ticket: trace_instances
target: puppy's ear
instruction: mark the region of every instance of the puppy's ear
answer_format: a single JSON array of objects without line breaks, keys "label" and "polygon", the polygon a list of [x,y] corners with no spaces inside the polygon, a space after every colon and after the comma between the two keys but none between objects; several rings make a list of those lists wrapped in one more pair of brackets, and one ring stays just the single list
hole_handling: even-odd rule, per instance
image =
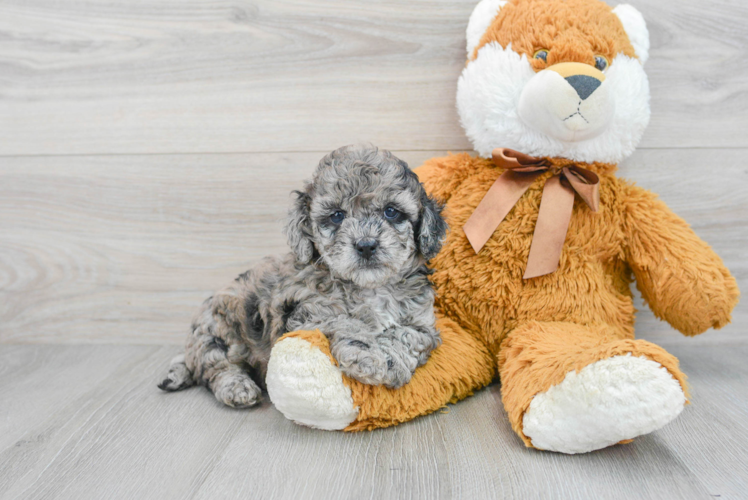
[{"label": "puppy's ear", "polygon": [[421,185],[421,202],[422,208],[416,231],[417,235],[418,249],[425,259],[429,260],[437,255],[441,248],[446,235],[448,226],[441,214],[443,209],[443,205],[427,194]]},{"label": "puppy's ear", "polygon": [[310,185],[303,191],[294,191],[293,193],[296,197],[292,207],[289,212],[288,218],[285,229],[288,243],[299,262],[306,264],[310,263],[313,257],[314,252],[312,227],[311,223],[310,212],[311,197],[310,192]]}]

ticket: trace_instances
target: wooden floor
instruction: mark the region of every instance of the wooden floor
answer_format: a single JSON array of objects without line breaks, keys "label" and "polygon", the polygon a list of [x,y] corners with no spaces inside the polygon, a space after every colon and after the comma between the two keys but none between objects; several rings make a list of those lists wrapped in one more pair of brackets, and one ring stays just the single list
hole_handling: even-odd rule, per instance
[{"label": "wooden floor", "polygon": [[220,405],[203,387],[166,395],[154,387],[168,359],[178,351],[177,347],[16,345],[4,347],[0,353],[0,423],[0,495],[4,498],[34,499],[49,498],[143,499],[228,498],[350,499],[355,498],[583,498],[678,499],[747,498],[748,435],[748,346],[745,342],[675,343],[666,346],[678,356],[691,378],[693,402],[674,423],[650,435],[594,453],[570,456],[525,449],[510,427],[501,405],[497,384],[446,410],[391,429],[353,434],[316,431],[291,424],[267,402],[257,409],[236,410]]},{"label": "wooden floor", "polygon": [[[291,190],[298,188],[326,152],[349,142],[368,141],[394,151],[414,167],[430,157],[472,148],[459,125],[454,98],[457,79],[464,65],[464,30],[475,0],[150,0],[144,3],[121,0],[3,0],[0,4],[0,498],[481,498],[748,498],[748,307],[738,306],[731,326],[688,340],[657,319],[638,301],[637,331],[679,357],[692,385],[693,402],[673,424],[634,443],[576,457],[526,450],[509,428],[495,385],[446,411],[388,430],[353,435],[306,430],[287,422],[268,404],[247,412],[220,407],[203,389],[165,395],[154,387],[183,339],[191,316],[202,299],[266,254],[286,251],[281,229]],[[748,289],[748,69],[748,3],[743,0],[630,0],[646,17],[651,33],[652,122],[637,153],[622,164],[620,174],[657,193],[721,254],[744,290]]]}]

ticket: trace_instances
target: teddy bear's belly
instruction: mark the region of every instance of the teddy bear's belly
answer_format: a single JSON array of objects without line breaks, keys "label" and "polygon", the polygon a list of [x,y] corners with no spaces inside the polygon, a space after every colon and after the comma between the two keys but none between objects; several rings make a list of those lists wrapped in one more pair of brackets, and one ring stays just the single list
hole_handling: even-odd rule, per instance
[{"label": "teddy bear's belly", "polygon": [[489,344],[496,344],[512,329],[527,321],[563,321],[584,324],[608,324],[621,336],[633,336],[634,311],[630,289],[630,272],[626,264],[616,256],[620,255],[617,233],[603,214],[593,214],[583,205],[576,202],[558,270],[552,274],[527,280],[523,279],[541,196],[540,190],[531,189],[520,200],[478,254],[474,252],[461,229],[472,211],[467,204],[474,200],[450,199],[448,207],[464,207],[468,209],[447,211],[451,232],[441,252],[432,263],[435,270],[433,277],[440,307]]}]

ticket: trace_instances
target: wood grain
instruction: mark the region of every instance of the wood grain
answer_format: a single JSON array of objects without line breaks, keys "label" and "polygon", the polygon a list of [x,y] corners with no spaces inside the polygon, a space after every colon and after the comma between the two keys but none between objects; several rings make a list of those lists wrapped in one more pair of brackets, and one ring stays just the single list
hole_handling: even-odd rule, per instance
[{"label": "wood grain", "polygon": [[[123,157],[42,157],[5,159],[0,176],[0,341],[51,341],[159,343],[165,341],[179,343],[195,308],[211,290],[221,287],[262,256],[288,251],[281,227],[290,203],[290,191],[300,188],[322,157],[319,153],[285,154]],[[420,152],[401,156],[420,163],[432,153]]]},{"label": "wood grain", "polygon": [[[190,318],[203,298],[264,255],[286,251],[281,229],[290,196],[324,153],[346,143],[370,141],[395,151],[414,167],[433,156],[472,148],[460,128],[454,102],[456,82],[464,64],[464,29],[476,0],[365,1],[361,0],[151,0],[147,2],[4,0],[0,5],[0,499],[95,498],[641,498],[745,498],[748,485],[747,307],[738,306],[732,326],[689,340],[654,318],[639,299],[638,336],[658,342],[679,358],[691,384],[692,403],[674,423],[633,443],[575,457],[526,450],[507,423],[496,384],[448,410],[391,429],[359,434],[325,433],[295,426],[268,404],[246,412],[223,407],[203,388],[167,395],[154,388],[170,359],[182,344]],[[748,4],[742,0],[659,0],[628,0],[643,12],[651,33],[652,122],[638,152],[621,167],[621,174],[656,192],[723,256],[744,290],[748,287],[748,169],[744,160],[748,146],[748,67],[743,62],[748,39]]]},{"label": "wood grain", "polygon": [[[157,0],[146,2],[95,0],[62,3],[51,0],[5,0],[0,8],[0,155],[328,151],[340,144],[368,140],[393,150],[470,149],[455,112],[455,84],[465,62],[465,28],[475,0],[421,0],[405,2],[352,0],[298,1],[264,0]],[[740,0],[719,0],[706,6],[699,0],[630,1],[643,12],[652,33],[651,58],[647,67],[651,79],[653,120],[641,147],[747,147],[748,67],[743,63],[748,37],[748,4]]]},{"label": "wood grain", "polygon": [[[286,153],[282,154],[43,157],[6,158],[0,176],[0,342],[181,343],[192,314],[204,298],[265,255],[288,251],[281,231],[291,189],[298,189],[323,155],[316,153]],[[748,280],[748,265],[744,256],[748,241],[748,178],[742,150],[642,150],[622,166],[620,173],[655,191],[721,254],[745,290]],[[638,329],[645,338],[679,336],[644,309]],[[748,327],[748,315],[743,307],[736,312],[735,323],[718,334],[741,336]],[[443,152],[397,152],[412,165]]]},{"label": "wood grain", "polygon": [[512,431],[501,406],[497,384],[444,411],[391,429],[353,434],[326,432],[295,426],[266,402],[255,410],[233,410],[220,405],[202,387],[169,395],[154,387],[176,348],[147,346],[3,346],[0,355],[0,497],[9,499],[126,498],[158,499],[213,498],[344,498],[598,498],[677,499],[743,498],[748,484],[744,465],[748,459],[748,391],[744,383],[748,370],[744,362],[748,349],[745,343],[719,342],[708,348],[681,346],[674,351],[691,377],[693,402],[673,424],[631,443],[588,454],[570,456],[526,449]]}]

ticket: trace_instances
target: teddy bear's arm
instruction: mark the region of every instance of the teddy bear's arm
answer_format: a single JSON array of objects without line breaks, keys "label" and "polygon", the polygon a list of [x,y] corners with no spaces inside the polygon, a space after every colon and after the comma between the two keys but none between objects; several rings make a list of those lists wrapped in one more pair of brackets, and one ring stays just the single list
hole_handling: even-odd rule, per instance
[{"label": "teddy bear's arm", "polygon": [[472,170],[471,166],[477,159],[466,153],[453,154],[443,157],[437,157],[429,159],[422,165],[414,170],[423,184],[427,192],[432,196],[443,202],[447,202],[451,194]]},{"label": "teddy bear's arm", "polygon": [[656,316],[665,320],[685,335],[693,336],[702,333],[711,327],[720,328],[729,323],[732,310],[738,302],[739,292],[736,282],[717,254],[695,234],[685,221],[676,215],[652,193],[636,186],[625,186],[623,224],[626,240],[626,258],[635,275],[638,288]]}]

